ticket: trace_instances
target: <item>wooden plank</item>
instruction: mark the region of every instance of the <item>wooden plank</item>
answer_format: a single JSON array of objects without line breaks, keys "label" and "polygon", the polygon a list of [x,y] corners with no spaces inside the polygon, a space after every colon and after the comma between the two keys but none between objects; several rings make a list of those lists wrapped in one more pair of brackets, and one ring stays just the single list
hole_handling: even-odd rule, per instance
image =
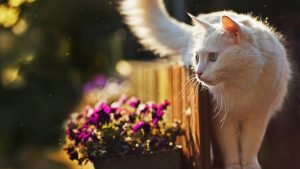
[{"label": "wooden plank", "polygon": [[211,153],[211,129],[212,129],[210,121],[210,108],[209,95],[207,91],[199,90],[199,104],[200,102],[199,111],[201,113],[199,117],[200,125],[200,143],[201,141],[200,151],[202,155],[202,160],[201,167],[204,169],[210,169],[212,168]]}]

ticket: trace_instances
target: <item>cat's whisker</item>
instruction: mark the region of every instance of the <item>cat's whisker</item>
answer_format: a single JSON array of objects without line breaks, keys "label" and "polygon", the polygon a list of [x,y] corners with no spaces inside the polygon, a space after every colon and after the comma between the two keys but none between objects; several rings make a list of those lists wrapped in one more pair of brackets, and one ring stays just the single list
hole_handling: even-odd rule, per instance
[{"label": "cat's whisker", "polygon": [[[183,89],[187,89],[185,90],[189,89],[190,86],[193,82],[195,77],[191,77],[186,83],[187,84],[185,84]],[[180,94],[183,94],[184,90],[180,92],[182,93]]]},{"label": "cat's whisker", "polygon": [[180,99],[181,101],[184,97],[185,99],[185,97],[190,91],[193,85],[193,83],[194,79],[192,78],[190,79],[189,80],[184,87],[183,91],[181,92],[179,100]]},{"label": "cat's whisker", "polygon": [[223,100],[220,95],[219,99],[221,103],[218,109],[218,112],[216,116],[217,116],[221,113],[223,109],[222,110],[223,104]]},{"label": "cat's whisker", "polygon": [[[219,111],[213,116],[213,120],[214,119],[221,113],[221,109],[220,109],[216,107],[215,109]],[[216,112],[215,110],[214,112]]]},{"label": "cat's whisker", "polygon": [[216,104],[214,110],[215,113],[218,108],[219,101],[218,97],[219,97],[217,93],[216,92],[217,99],[216,100]]},{"label": "cat's whisker", "polygon": [[224,115],[224,116],[220,121],[220,123],[222,123],[220,128],[221,130],[223,126],[227,117],[228,111],[229,110],[227,110]]},{"label": "cat's whisker", "polygon": [[213,119],[215,119],[219,114],[219,112],[213,116]]},{"label": "cat's whisker", "polygon": [[191,82],[192,80],[193,82],[193,78],[190,78],[184,85],[180,92],[179,91],[178,97],[179,95],[179,99],[180,101],[183,97],[184,90],[185,92],[187,90],[189,85]]},{"label": "cat's whisker", "polygon": [[199,92],[199,85],[197,85],[194,93],[193,100],[193,107],[195,107],[195,102],[196,100],[195,99]]},{"label": "cat's whisker", "polygon": [[[194,90],[194,92],[192,93],[193,95],[190,95],[187,101],[187,103],[189,103],[194,94],[195,95],[195,89],[194,88],[190,90],[189,92],[192,90],[193,91]],[[193,83],[193,85],[196,85]],[[195,81],[194,81],[195,82]]]},{"label": "cat's whisker", "polygon": [[191,78],[191,82],[188,84],[189,85],[185,87],[188,89],[186,89],[184,94],[182,96],[183,99],[189,92],[190,94],[191,89],[192,90],[194,83],[194,79],[195,81],[194,77],[192,80]]},{"label": "cat's whisker", "polygon": [[216,98],[216,95],[215,97],[216,94],[213,94],[213,97],[212,102],[214,102]]}]

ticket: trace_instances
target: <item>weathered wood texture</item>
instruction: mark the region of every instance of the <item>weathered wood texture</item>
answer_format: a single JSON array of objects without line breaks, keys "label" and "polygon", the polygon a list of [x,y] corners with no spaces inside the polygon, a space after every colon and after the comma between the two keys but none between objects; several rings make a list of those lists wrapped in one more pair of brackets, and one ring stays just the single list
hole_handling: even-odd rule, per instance
[{"label": "weathered wood texture", "polygon": [[209,115],[210,105],[207,91],[202,91],[195,81],[191,80],[192,74],[181,65],[175,63],[161,62],[156,62],[131,62],[133,72],[130,78],[133,90],[133,94],[145,101],[154,100],[152,101],[161,102],[167,99],[171,102],[171,109],[168,111],[166,119],[169,120],[176,119],[180,120],[184,125],[185,131],[185,136],[181,138],[179,142],[183,147],[184,160],[183,169],[211,169],[210,138]]}]

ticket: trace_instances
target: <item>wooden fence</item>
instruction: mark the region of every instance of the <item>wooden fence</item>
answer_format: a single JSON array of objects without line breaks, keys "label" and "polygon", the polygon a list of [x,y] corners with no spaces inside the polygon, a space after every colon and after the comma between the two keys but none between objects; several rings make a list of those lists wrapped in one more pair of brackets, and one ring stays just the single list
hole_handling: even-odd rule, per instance
[{"label": "wooden fence", "polygon": [[179,141],[183,148],[184,157],[183,161],[184,169],[211,169],[211,152],[210,129],[211,129],[209,121],[210,105],[208,92],[204,90],[200,90],[201,87],[191,79],[192,75],[191,72],[184,68],[182,65],[174,63],[169,63],[165,61],[142,62],[137,61],[130,62],[133,69],[133,72],[130,77],[132,88],[134,89],[133,93],[139,98],[144,101],[152,100],[157,102],[161,102],[167,99],[171,102],[171,108],[167,114],[167,120],[176,119],[181,120],[184,125],[185,131],[185,136],[180,139]]}]

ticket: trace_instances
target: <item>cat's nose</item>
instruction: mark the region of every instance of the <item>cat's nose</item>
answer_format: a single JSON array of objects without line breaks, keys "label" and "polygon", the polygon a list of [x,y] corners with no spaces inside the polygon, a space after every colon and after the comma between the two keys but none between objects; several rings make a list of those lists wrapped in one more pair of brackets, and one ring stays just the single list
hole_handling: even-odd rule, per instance
[{"label": "cat's nose", "polygon": [[202,71],[197,71],[196,73],[199,78],[203,73]]}]

